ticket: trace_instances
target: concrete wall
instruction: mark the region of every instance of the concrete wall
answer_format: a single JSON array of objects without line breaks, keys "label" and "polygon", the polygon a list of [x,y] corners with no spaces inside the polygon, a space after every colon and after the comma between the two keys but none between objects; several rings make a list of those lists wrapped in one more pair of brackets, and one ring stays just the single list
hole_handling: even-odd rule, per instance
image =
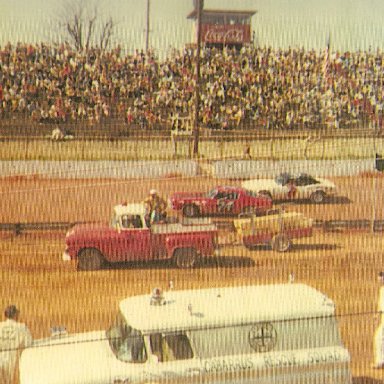
[{"label": "concrete wall", "polygon": [[149,178],[162,177],[170,175],[190,176],[194,176],[198,174],[199,167],[197,163],[193,161],[166,161],[162,162],[152,161],[81,161],[77,162],[73,161],[0,161],[0,176],[33,175],[50,178],[52,177],[63,178]]},{"label": "concrete wall", "polygon": [[243,160],[226,160],[199,164],[194,161],[83,161],[76,162],[72,161],[0,161],[0,177],[11,176],[21,176],[36,175],[49,178],[55,177],[60,178],[150,178],[163,177],[171,175],[178,176],[196,176],[201,173],[207,174],[219,178],[240,178],[273,177],[282,172],[300,173],[304,172],[320,176],[346,176],[374,170],[376,162],[372,159],[366,160],[341,160],[335,161],[327,160],[307,161],[303,160],[291,161],[265,161]]},{"label": "concrete wall", "polygon": [[212,171],[214,176],[220,178],[242,178],[265,177],[273,177],[282,172],[300,173],[303,172],[319,176],[345,176],[358,174],[362,172],[375,170],[375,159],[363,160],[311,160],[281,161],[228,160],[215,162],[212,166]]}]

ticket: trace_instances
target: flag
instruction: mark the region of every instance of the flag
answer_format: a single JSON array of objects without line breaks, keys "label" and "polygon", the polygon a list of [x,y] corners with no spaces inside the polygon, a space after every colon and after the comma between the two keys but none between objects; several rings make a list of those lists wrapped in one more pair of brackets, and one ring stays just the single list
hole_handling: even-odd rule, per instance
[{"label": "flag", "polygon": [[327,83],[328,81],[329,64],[330,44],[330,35],[328,35],[327,44],[324,54],[323,65],[322,70],[323,74],[323,78]]}]

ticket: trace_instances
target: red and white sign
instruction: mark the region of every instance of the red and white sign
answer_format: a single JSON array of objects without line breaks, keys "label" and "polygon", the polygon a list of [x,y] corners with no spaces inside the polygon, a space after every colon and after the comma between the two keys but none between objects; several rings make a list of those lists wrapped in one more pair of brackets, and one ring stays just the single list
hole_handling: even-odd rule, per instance
[{"label": "red and white sign", "polygon": [[237,43],[235,44],[244,43],[250,43],[250,25],[220,25],[204,24],[201,26],[202,30],[201,36],[204,43],[217,43],[226,44]]}]

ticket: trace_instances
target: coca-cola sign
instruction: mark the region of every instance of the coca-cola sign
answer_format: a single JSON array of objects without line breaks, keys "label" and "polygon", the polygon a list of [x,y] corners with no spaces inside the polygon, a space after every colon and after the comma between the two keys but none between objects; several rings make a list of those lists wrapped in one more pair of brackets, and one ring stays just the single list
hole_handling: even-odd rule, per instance
[{"label": "coca-cola sign", "polygon": [[220,43],[224,44],[237,43],[246,43],[250,42],[250,25],[214,25],[206,24],[202,26],[202,41],[206,43]]}]

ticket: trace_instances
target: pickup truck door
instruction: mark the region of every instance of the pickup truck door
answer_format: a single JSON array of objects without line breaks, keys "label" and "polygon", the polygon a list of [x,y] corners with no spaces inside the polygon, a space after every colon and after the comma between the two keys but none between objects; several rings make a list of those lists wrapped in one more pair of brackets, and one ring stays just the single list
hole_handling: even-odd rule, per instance
[{"label": "pickup truck door", "polygon": [[131,220],[125,221],[122,217],[121,226],[117,231],[114,243],[114,261],[138,261],[151,259],[152,250],[151,243],[151,233],[149,227],[148,229],[138,215],[131,217]]},{"label": "pickup truck door", "polygon": [[121,228],[117,235],[116,248],[116,255],[118,259],[117,261],[135,261],[146,260],[151,259],[151,255],[152,251],[151,246],[151,238],[150,229],[145,227],[143,228]]}]

